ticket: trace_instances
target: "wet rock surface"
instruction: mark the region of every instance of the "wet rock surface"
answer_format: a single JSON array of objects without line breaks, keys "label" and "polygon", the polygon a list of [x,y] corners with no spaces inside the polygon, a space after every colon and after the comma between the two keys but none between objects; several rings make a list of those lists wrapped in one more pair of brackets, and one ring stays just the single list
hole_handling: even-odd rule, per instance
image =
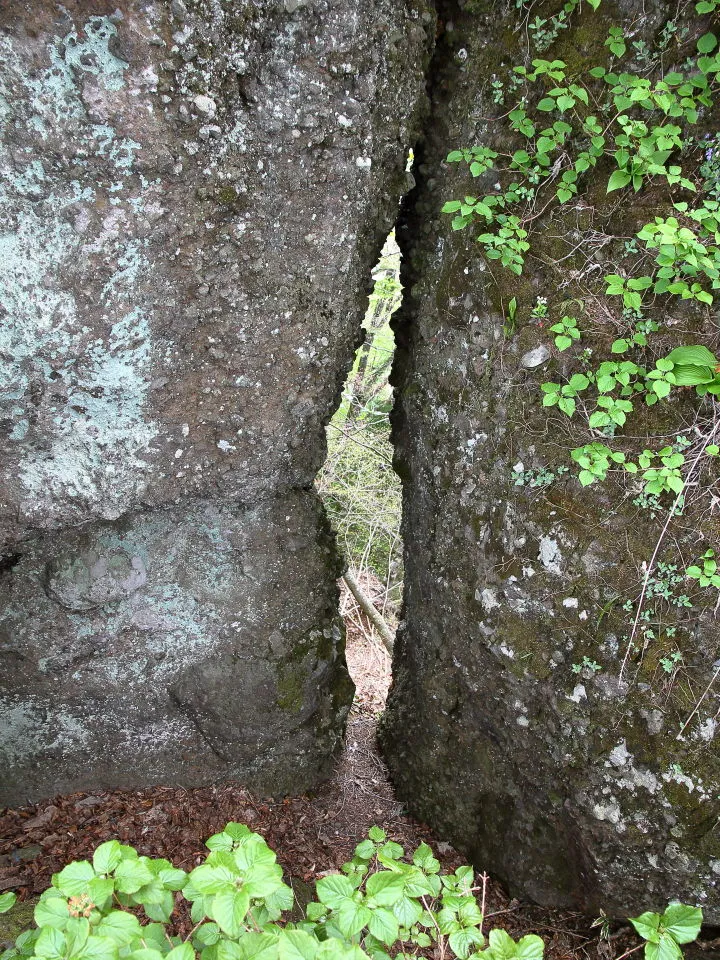
[{"label": "wet rock surface", "polygon": [[[493,191],[496,173],[475,182],[464,165],[443,163],[449,150],[485,143],[507,156],[522,143],[495,139],[489,120],[508,109],[494,104],[488,77],[501,74],[501,62],[520,62],[516,35],[492,3],[440,4],[444,28],[431,69],[432,115],[416,154],[417,189],[408,199],[398,236],[404,255],[405,301],[396,326],[400,343],[394,376],[401,398],[393,416],[397,466],[404,483],[405,608],[395,647],[394,678],[382,729],[383,747],[399,797],[419,817],[508,884],[511,892],[538,902],[627,916],[641,909],[663,909],[669,898],[702,905],[707,922],[720,921],[719,761],[715,731],[719,695],[712,682],[719,654],[717,621],[698,591],[674,638],[637,639],[622,670],[633,621],[622,606],[637,595],[661,526],[635,504],[620,482],[581,488],[574,476],[557,472],[578,442],[567,418],[542,408],[540,383],[569,377],[567,355],[554,352],[550,333],[528,318],[538,296],[548,297],[549,309],[574,296],[573,276],[592,289],[592,277],[609,271],[594,246],[579,244],[588,226],[599,236],[630,236],[654,215],[652,206],[610,204],[603,187],[581,206],[536,220],[533,252],[521,278],[501,270],[474,241],[479,224],[457,234],[440,208],[450,199]],[[551,54],[577,66],[582,57],[602,59],[608,22],[584,9],[576,34]],[[690,563],[697,554],[697,529],[716,536],[717,524],[697,517],[682,524],[669,549]],[[649,435],[673,437],[688,410],[665,405],[645,422]],[[617,330],[585,322],[582,345],[605,357]],[[678,643],[684,665],[671,676],[659,659]],[[697,343],[715,344],[711,327],[691,320]],[[517,297],[517,327],[508,324],[508,302]],[[550,471],[548,486],[529,484],[541,469]],[[638,14],[638,4],[618,5],[630,18]],[[661,22],[644,21],[651,33]]]},{"label": "wet rock surface", "polygon": [[240,3],[206,0],[49,5],[39,0],[0,11],[0,310],[0,723],[0,803],[17,803],[69,790],[166,782],[200,783],[230,775],[267,792],[302,791],[323,775],[340,739],[352,689],[343,664],[343,635],[334,611],[337,561],[318,502],[307,491],[325,454],[324,431],[357,344],[370,273],[404,191],[406,147],[414,137],[432,19],[421,3],[386,0]]}]

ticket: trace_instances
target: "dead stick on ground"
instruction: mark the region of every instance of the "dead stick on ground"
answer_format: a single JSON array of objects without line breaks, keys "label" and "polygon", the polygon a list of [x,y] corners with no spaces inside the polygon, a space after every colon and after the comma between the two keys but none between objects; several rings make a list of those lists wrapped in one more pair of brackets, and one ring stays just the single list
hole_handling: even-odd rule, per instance
[{"label": "dead stick on ground", "polygon": [[386,622],[372,602],[362,590],[352,571],[348,569],[344,575],[345,582],[362,610],[370,620],[377,630],[380,637],[388,652],[392,655],[394,640],[393,634]]}]

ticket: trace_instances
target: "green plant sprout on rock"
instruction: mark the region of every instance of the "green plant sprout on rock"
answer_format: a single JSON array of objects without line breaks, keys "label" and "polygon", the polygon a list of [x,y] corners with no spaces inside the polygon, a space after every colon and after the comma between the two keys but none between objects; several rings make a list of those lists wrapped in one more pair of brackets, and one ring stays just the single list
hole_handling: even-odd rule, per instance
[{"label": "green plant sprout on rock", "polygon": [[[317,899],[307,904],[302,919],[290,919],[298,914],[292,889],[282,880],[282,871],[265,840],[240,823],[228,823],[223,831],[210,837],[206,844],[210,851],[205,861],[188,873],[165,860],[139,856],[134,848],[112,839],[98,847],[91,861],[72,862],[52,878],[52,886],[44,892],[34,910],[35,928],[22,933],[14,946],[2,953],[2,960],[197,960],[387,960],[399,950],[406,958],[435,945],[438,956],[463,960],[543,960],[543,939],[531,933],[515,941],[501,928],[484,935],[484,895],[480,903],[473,869],[467,865],[445,875],[428,845],[422,843],[410,857],[377,826],[371,829],[341,873],[324,876],[316,882]],[[692,942],[700,931],[701,909],[672,903],[663,914],[645,913],[631,921],[644,941],[647,960],[682,957],[678,944]],[[192,930],[183,938],[176,932],[172,917],[179,897],[191,902]],[[7,912],[16,900],[13,893],[0,894],[0,912]]]},{"label": "green plant sprout on rock", "polygon": [[[638,22],[610,23],[611,13],[600,20],[576,2],[565,3],[555,17],[539,16],[532,6],[518,2],[517,54],[503,86],[503,110],[482,122],[482,142],[452,150],[446,161],[466,167],[480,188],[442,206],[455,231],[471,229],[503,299],[509,280],[500,278],[496,264],[520,278],[533,257],[533,277],[513,284],[513,332],[524,301],[535,299],[528,323],[548,330],[556,349],[545,351],[553,373],[537,385],[552,446],[566,448],[578,484],[613,487],[611,511],[628,502],[660,519],[661,530],[649,561],[640,567],[641,591],[629,607],[635,618],[620,672],[621,680],[630,654],[639,667],[650,640],[664,641],[670,629],[688,629],[684,608],[709,602],[687,585],[694,580],[701,589],[720,590],[720,575],[713,569],[716,495],[703,497],[717,483],[719,362],[716,349],[696,341],[716,333],[717,292],[720,288],[720,141],[715,114],[720,90],[720,45],[712,21],[696,19],[720,11],[720,0],[679,6],[672,18],[639,29]],[[514,486],[547,486],[558,478],[556,453],[547,451],[553,470],[534,463],[511,473]],[[656,567],[664,562],[676,571],[670,600],[653,593]],[[711,542],[711,550],[693,564],[689,530],[694,520]],[[647,669],[674,675],[683,659],[682,646],[659,666],[656,650]],[[677,530],[687,534],[688,544],[675,539],[675,553],[660,553],[667,532]],[[583,65],[576,54],[585,47],[598,59]],[[557,255],[558,242],[572,248],[565,258]],[[574,18],[578,20],[576,44],[569,36]],[[561,296],[549,297],[555,283]]]}]

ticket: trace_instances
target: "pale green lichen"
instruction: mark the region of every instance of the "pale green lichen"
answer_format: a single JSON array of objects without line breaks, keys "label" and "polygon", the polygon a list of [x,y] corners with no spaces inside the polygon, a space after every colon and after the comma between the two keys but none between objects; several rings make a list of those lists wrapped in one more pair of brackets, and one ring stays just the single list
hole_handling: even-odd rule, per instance
[{"label": "pale green lichen", "polygon": [[[126,63],[111,53],[107,45],[117,31],[109,17],[95,17],[46,44],[47,68],[30,71],[12,37],[1,37],[0,116],[19,119],[45,141],[61,124],[80,168],[87,168],[87,180],[63,181],[49,174],[40,159],[29,158],[26,166],[18,171],[17,152],[0,142],[0,220],[7,226],[0,236],[0,303],[7,317],[0,331],[0,403],[8,407],[13,424],[9,436],[23,455],[15,471],[25,490],[25,509],[32,514],[38,499],[53,502],[67,496],[83,502],[108,500],[105,516],[118,515],[113,502],[143,487],[143,454],[158,429],[143,417],[148,391],[151,332],[149,314],[132,303],[137,282],[150,269],[142,241],[133,237],[133,226],[143,214],[143,195],[151,185],[134,173],[134,162],[141,145],[130,138],[119,138],[110,123],[90,123],[81,90],[88,77],[110,94],[123,88]],[[85,314],[88,305],[74,292],[86,282],[68,283],[87,257],[98,254],[117,265],[98,294],[106,309],[94,339]],[[87,159],[104,159],[108,173],[117,180],[106,192],[117,209],[97,225],[96,205],[105,190],[95,168]],[[35,408],[40,385],[42,429],[51,433],[33,437],[35,417],[30,416],[29,390],[33,389]]]}]

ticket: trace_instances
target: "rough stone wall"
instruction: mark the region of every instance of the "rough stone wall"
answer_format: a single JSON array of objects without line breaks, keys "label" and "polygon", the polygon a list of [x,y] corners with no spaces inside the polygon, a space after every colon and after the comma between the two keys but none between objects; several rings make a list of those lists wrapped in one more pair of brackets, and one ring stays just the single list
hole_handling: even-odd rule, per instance
[{"label": "rough stone wall", "polygon": [[338,561],[310,484],[324,455],[324,430],[357,343],[370,271],[405,187],[404,160],[415,129],[432,18],[421,0],[197,0],[49,3],[33,0],[0,8],[0,527],[0,803],[17,803],[63,790],[165,781],[194,783],[231,775],[267,791],[302,790],[327,771],[351,696],[334,600]]},{"label": "rough stone wall", "polygon": [[[382,738],[397,790],[413,814],[430,823],[517,894],[547,904],[627,915],[640,909],[663,908],[670,897],[701,904],[710,923],[720,921],[720,769],[716,737],[717,685],[701,698],[718,666],[718,627],[700,594],[673,642],[660,635],[620,673],[631,619],[622,609],[624,597],[635,598],[661,525],[633,503],[627,487],[613,481],[583,490],[571,473],[546,488],[514,485],[518,463],[526,470],[568,465],[574,430],[565,417],[542,409],[540,383],[569,376],[570,360],[553,349],[552,335],[530,321],[531,306],[544,294],[552,311],[566,298],[603,296],[602,277],[624,239],[653,217],[653,197],[605,197],[605,185],[581,203],[549,213],[536,224],[535,247],[521,278],[502,271],[474,241],[480,224],[456,234],[440,209],[446,200],[492,191],[496,173],[474,182],[464,165],[444,164],[448,151],[485,142],[506,155],[524,144],[493,139],[492,118],[511,108],[493,103],[490,79],[519,59],[516,5],[477,1],[439,4],[443,29],[431,70],[432,115],[416,155],[417,190],[409,197],[398,236],[404,255],[405,301],[396,330],[401,342],[394,376],[401,395],[394,425],[398,468],[404,481],[405,617],[395,647],[394,678]],[[570,36],[543,55],[590,67],[608,55],[603,43],[609,26],[622,20],[653,34],[668,18],[668,5],[604,4],[597,16],[585,5]],[[703,539],[717,543],[717,520],[705,500],[702,517],[691,512],[676,528],[668,552],[691,564]],[[656,406],[639,427],[668,438],[694,415],[689,401]],[[712,320],[684,312],[681,337],[718,349]],[[606,357],[618,327],[584,324],[583,345]],[[683,655],[682,671],[670,680],[658,658],[677,643]],[[508,330],[508,303],[517,297],[517,328]],[[693,720],[678,740],[677,733],[700,700]]]}]

